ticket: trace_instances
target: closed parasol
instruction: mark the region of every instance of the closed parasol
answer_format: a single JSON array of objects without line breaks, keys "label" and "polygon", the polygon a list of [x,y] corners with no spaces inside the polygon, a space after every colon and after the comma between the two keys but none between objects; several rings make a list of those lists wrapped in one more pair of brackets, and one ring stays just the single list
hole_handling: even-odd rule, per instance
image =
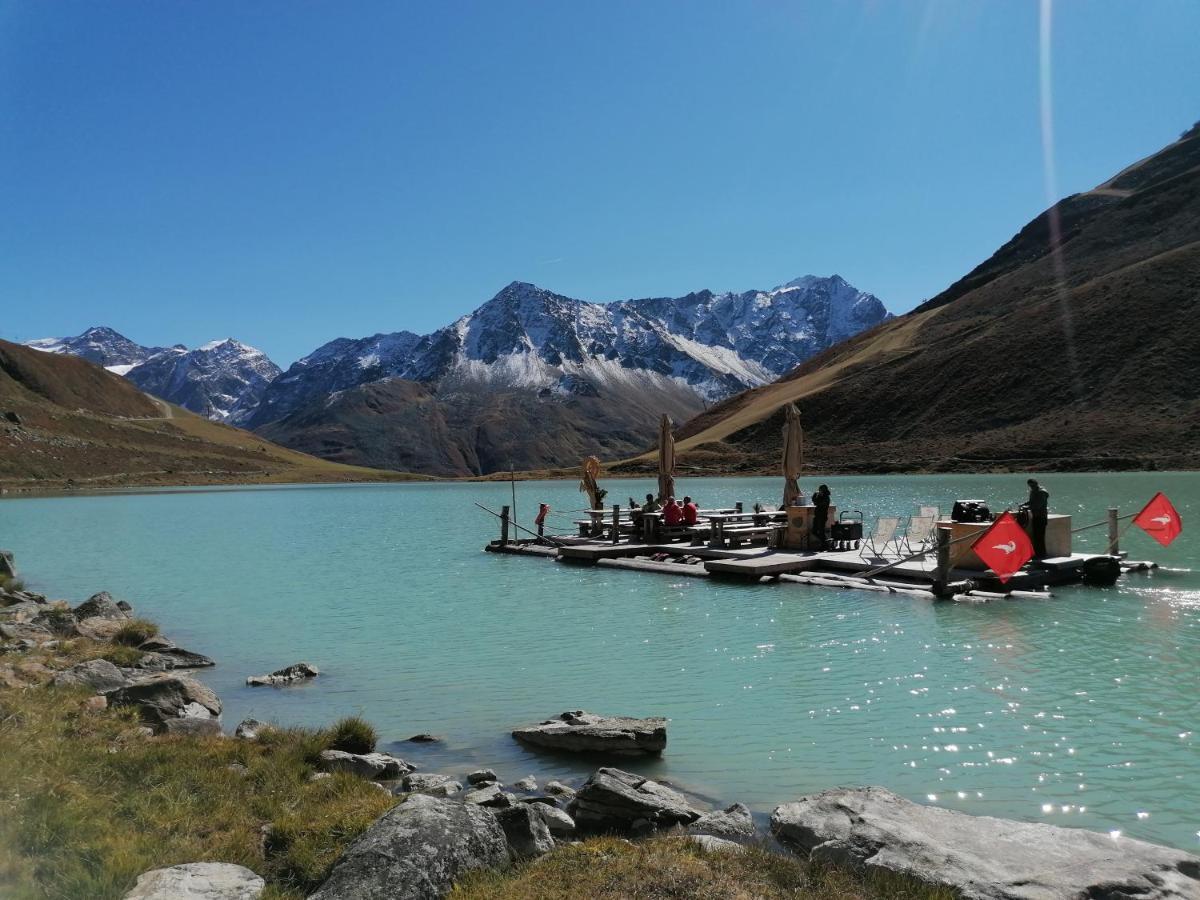
[{"label": "closed parasol", "polygon": [[674,484],[675,452],[671,418],[664,413],[660,421],[659,444],[659,462],[658,485],[659,491],[658,502],[663,503],[670,497],[674,496],[675,489]]},{"label": "closed parasol", "polygon": [[580,491],[588,493],[589,509],[603,509],[603,499],[606,492],[601,490],[598,485],[598,478],[601,467],[600,462],[596,456],[589,456],[583,462],[583,476],[579,487]]},{"label": "closed parasol", "polygon": [[783,428],[782,470],[785,480],[783,496],[783,507],[790,506],[800,493],[798,481],[803,463],[803,431],[798,410],[795,404],[788,404],[785,410],[785,422]]}]

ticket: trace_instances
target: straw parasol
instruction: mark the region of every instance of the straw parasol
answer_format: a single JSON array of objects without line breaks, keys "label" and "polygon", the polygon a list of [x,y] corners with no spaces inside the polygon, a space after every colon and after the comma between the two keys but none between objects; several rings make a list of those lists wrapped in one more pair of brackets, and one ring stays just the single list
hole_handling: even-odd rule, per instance
[{"label": "straw parasol", "polygon": [[675,453],[671,419],[668,414],[663,414],[660,422],[659,441],[659,463],[658,486],[659,490],[658,503],[664,503],[670,497],[674,496],[675,489],[674,485]]},{"label": "straw parasol", "polygon": [[783,428],[782,472],[785,479],[783,495],[783,507],[789,506],[800,493],[798,481],[803,463],[803,431],[798,410],[795,404],[788,404],[785,410],[785,422]]},{"label": "straw parasol", "polygon": [[590,509],[602,509],[604,493],[599,487],[597,481],[601,467],[600,462],[596,456],[589,456],[583,462],[583,476],[579,488],[580,492],[586,492],[588,496]]}]

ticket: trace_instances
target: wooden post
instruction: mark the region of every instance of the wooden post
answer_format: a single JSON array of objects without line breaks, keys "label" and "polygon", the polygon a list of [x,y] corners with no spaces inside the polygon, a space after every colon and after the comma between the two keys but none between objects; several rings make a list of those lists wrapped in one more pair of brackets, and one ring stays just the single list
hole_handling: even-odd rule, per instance
[{"label": "wooden post", "polygon": [[502,546],[507,546],[509,542],[510,506],[504,505],[501,510],[501,539],[500,541]]},{"label": "wooden post", "polygon": [[1108,508],[1107,513],[1108,529],[1108,542],[1107,553],[1113,555],[1117,555],[1119,551],[1119,543],[1118,508]]},{"label": "wooden post", "polygon": [[934,581],[934,593],[939,595],[946,591],[949,581],[951,550],[951,530],[947,528],[936,528],[937,546],[937,560]]},{"label": "wooden post", "polygon": [[620,513],[621,508],[619,504],[612,504],[612,543],[617,544],[619,540],[620,531],[619,527]]}]

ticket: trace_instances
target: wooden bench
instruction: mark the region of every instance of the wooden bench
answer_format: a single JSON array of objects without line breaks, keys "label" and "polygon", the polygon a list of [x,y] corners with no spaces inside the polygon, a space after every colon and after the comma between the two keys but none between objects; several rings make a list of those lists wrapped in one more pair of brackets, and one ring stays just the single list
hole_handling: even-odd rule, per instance
[{"label": "wooden bench", "polygon": [[724,529],[724,537],[727,544],[730,549],[736,548],[744,538],[752,542],[757,536],[768,537],[772,533],[778,530],[781,526],[777,525],[726,525]]}]

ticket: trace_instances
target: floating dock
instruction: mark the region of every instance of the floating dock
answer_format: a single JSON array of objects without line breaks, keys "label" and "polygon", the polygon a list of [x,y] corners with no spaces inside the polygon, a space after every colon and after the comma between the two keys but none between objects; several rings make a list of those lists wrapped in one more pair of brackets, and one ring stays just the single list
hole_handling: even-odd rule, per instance
[{"label": "floating dock", "polygon": [[863,556],[859,549],[806,552],[755,545],[721,548],[677,542],[653,543],[631,540],[616,542],[583,538],[545,538],[541,540],[497,540],[484,547],[487,552],[539,557],[568,564],[601,566],[677,576],[718,578],[756,583],[775,581],[921,596],[965,602],[983,602],[995,599],[1049,598],[1048,587],[1083,582],[1085,566],[1093,559],[1116,560],[1122,573],[1152,569],[1155,563],[1129,561],[1120,556],[1080,554],[1040,560],[1003,583],[990,571],[950,568],[946,580],[939,580],[934,552],[916,559]]}]

